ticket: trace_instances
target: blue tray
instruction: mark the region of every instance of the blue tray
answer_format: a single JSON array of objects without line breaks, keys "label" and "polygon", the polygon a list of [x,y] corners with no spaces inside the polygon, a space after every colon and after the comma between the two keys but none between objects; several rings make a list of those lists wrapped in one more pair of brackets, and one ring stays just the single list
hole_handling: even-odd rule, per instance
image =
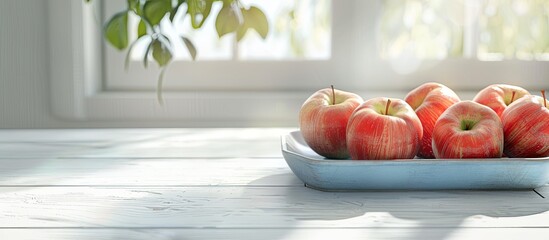
[{"label": "blue tray", "polygon": [[391,160],[339,160],[327,159],[317,154],[308,147],[299,131],[295,131],[281,137],[282,153],[287,163],[296,176],[304,182],[307,187],[328,191],[377,190],[427,190],[460,189],[533,189],[549,183],[549,157],[543,158],[507,158],[485,159],[413,159]]}]

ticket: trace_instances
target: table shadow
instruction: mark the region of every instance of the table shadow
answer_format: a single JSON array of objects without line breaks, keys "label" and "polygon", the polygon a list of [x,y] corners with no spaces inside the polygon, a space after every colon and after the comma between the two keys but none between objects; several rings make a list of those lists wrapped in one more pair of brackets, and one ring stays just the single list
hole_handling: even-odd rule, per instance
[{"label": "table shadow", "polygon": [[[466,190],[436,191],[375,191],[353,192],[325,192],[305,187],[302,183],[298,187],[295,183],[299,180],[291,173],[267,176],[250,182],[251,186],[273,182],[281,183],[281,179],[287,178],[288,187],[280,187],[272,188],[272,194],[278,194],[284,199],[283,206],[279,206],[265,210],[267,219],[271,213],[279,220],[290,218],[297,224],[287,228],[288,232],[279,234],[278,238],[283,238],[295,228],[339,228],[338,220],[351,220],[345,224],[352,228],[363,228],[368,231],[368,236],[375,235],[376,229],[386,229],[379,234],[387,233],[386,228],[413,228],[418,231],[409,231],[413,235],[401,236],[395,235],[397,239],[423,239],[426,234],[433,239],[443,239],[463,225],[467,226],[466,219],[475,221],[485,227],[499,227],[489,222],[492,218],[502,218],[526,216],[533,215],[549,211],[549,203],[531,190],[515,191],[470,191]],[[279,222],[280,226],[271,226],[276,228],[285,229],[287,222]],[[243,195],[248,194],[245,190]]]}]

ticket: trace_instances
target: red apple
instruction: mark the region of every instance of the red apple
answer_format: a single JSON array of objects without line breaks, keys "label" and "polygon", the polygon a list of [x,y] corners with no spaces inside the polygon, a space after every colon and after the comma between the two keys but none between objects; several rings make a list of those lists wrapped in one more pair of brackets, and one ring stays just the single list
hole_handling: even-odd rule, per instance
[{"label": "red apple", "polygon": [[405,101],[399,99],[375,98],[365,102],[355,110],[349,121],[347,129],[347,145],[351,158],[357,160],[369,159],[373,160],[390,159],[407,159],[414,158],[418,151],[423,134],[422,124],[414,111]]},{"label": "red apple", "polygon": [[353,93],[333,89],[333,87],[320,90],[309,97],[303,104],[299,115],[300,129],[304,139],[309,146],[317,153],[327,158],[333,158],[340,159],[349,157],[346,144],[346,129],[349,118],[353,112],[363,101],[361,97]]},{"label": "red apple", "polygon": [[418,154],[419,157],[424,158],[434,158],[432,147],[432,133],[436,122],[441,114],[449,107],[460,100],[456,93],[449,88],[441,84],[432,82],[430,83],[426,83],[416,88],[407,94],[405,101],[414,109],[422,124],[423,130],[423,137]]},{"label": "red apple", "polygon": [[545,157],[549,156],[549,107],[548,109],[549,102],[544,98],[537,96],[527,96],[516,101],[510,105],[503,113],[504,144],[504,153],[509,157]]},{"label": "red apple", "polygon": [[503,84],[493,84],[483,89],[474,97],[473,101],[484,105],[489,107],[495,111],[502,121],[501,117],[503,112],[507,107],[508,105],[526,95],[531,95],[528,91],[520,87],[511,85]]},{"label": "red apple", "polygon": [[498,158],[502,156],[503,150],[503,129],[501,121],[497,114],[493,110],[488,107],[472,101],[462,101],[451,106],[440,116],[435,125],[432,137],[432,144],[435,157],[443,159],[466,158]]}]

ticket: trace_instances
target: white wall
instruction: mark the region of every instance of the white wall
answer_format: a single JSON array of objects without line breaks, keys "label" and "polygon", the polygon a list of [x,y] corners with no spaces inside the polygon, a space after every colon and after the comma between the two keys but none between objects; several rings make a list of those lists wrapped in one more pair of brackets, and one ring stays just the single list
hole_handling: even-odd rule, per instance
[{"label": "white wall", "polygon": [[0,6],[0,128],[52,127],[62,125],[49,115],[48,105],[49,99],[49,91],[48,87],[49,77],[48,52],[48,30],[47,1],[23,0],[2,0]]},{"label": "white wall", "polygon": [[94,127],[109,126],[109,123],[90,123],[65,121],[57,119],[50,114],[50,91],[49,86],[50,78],[49,54],[50,49],[48,33],[48,7],[49,1],[60,1],[56,0],[41,1],[33,0],[1,0],[0,5],[0,128],[53,128],[76,127]]},{"label": "white wall", "polygon": [[[146,121],[75,121],[58,119],[50,114],[50,67],[49,58],[51,49],[48,35],[49,24],[48,5],[52,1],[63,1],[61,0],[0,0],[0,129],[5,128],[67,128],[90,127],[184,127],[180,122]],[[69,0],[73,1],[83,1],[81,0]]]},{"label": "white wall", "polygon": [[[48,5],[55,1],[59,4],[63,4],[68,1],[81,1],[83,0],[0,0],[0,128],[65,128],[88,127],[181,127],[190,126],[178,121],[161,121],[137,119],[130,121],[86,121],[62,120],[51,115],[50,106],[51,93],[50,84],[52,73],[50,69],[50,56],[63,55],[59,54],[52,55],[50,45],[50,19],[55,19],[56,16],[49,16]],[[532,73],[541,79],[548,75],[544,68]],[[290,126],[297,127],[297,121]],[[545,86],[547,82],[536,84]],[[522,71],[516,70],[514,74],[518,74]]]},{"label": "white wall", "polygon": [[[52,56],[49,39],[50,20],[61,16],[49,16],[49,5],[54,1],[60,5],[67,1],[83,1],[79,0],[0,0],[0,129],[7,128],[69,128],[92,127],[180,127],[195,126],[178,121],[165,121],[136,119],[125,121],[90,121],[68,120],[59,119],[51,114],[50,105],[51,96],[50,81],[51,72],[50,67],[50,56]],[[65,54],[54,53],[54,56],[64,56]],[[156,93],[151,92],[152,99]],[[54,34],[63,34],[61,31]],[[68,97],[65,101],[71,101]]]}]

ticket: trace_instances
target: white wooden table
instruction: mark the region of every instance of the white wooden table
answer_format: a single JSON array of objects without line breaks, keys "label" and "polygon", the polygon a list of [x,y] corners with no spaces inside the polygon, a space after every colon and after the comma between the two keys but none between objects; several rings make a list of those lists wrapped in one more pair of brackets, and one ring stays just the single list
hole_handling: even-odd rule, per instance
[{"label": "white wooden table", "polygon": [[520,191],[447,191],[425,192],[322,192],[306,188],[292,173],[281,156],[279,136],[294,129],[105,129],[99,130],[0,130],[0,239],[242,239],[479,239],[549,239],[549,198],[549,187]]}]

